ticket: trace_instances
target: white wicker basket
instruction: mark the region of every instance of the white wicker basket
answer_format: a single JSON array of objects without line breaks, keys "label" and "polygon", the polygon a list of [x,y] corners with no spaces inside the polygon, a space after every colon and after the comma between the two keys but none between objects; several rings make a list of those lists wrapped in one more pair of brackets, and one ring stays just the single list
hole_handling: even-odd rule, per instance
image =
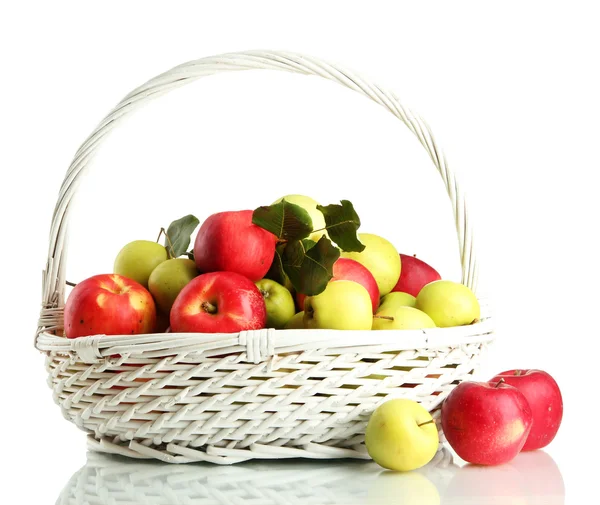
[{"label": "white wicker basket", "polygon": [[66,233],[69,204],[93,154],[110,130],[130,113],[153,98],[198,79],[219,72],[258,69],[278,70],[325,77],[367,96],[403,121],[426,149],[443,180],[453,206],[463,272],[462,283],[476,290],[477,266],[466,204],[457,182],[425,122],[400,104],[394,94],[346,69],[315,58],[292,53],[256,51],[210,57],[182,64],[151,80],[127,95],[105,118],[77,151],[63,183],[52,222],[48,260],[43,279],[43,303],[35,346],[46,355],[49,384],[64,416],[88,433],[93,449],[138,458],[153,458],[176,463],[203,461],[227,464],[254,458],[369,458],[364,447],[364,428],[372,410],[388,398],[401,397],[418,400],[437,417],[441,403],[455,385],[472,374],[493,334],[488,308],[482,303],[482,321],[468,326],[414,331],[257,330],[231,334],[158,334],[127,336],[94,336],[70,340],[56,335],[63,327]]}]

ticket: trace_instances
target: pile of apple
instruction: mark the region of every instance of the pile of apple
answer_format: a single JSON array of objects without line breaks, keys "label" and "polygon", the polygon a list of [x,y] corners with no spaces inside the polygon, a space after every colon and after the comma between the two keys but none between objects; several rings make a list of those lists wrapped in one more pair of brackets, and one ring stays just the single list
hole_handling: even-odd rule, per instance
[{"label": "pile of apple", "polygon": [[[555,380],[546,372],[534,369],[526,370],[517,369],[500,373],[487,382],[464,381],[454,388],[441,407],[441,424],[447,441],[460,457],[469,463],[481,465],[499,465],[509,462],[522,451],[529,451],[546,447],[555,437],[561,424],[563,413],[563,404],[561,392]],[[431,461],[438,448],[438,430],[431,415],[420,403],[405,399],[394,399],[384,403],[374,411],[367,426],[365,443],[372,458],[383,467],[399,471],[410,471],[421,467]]]},{"label": "pile of apple", "polygon": [[165,243],[137,240],[125,245],[116,256],[113,273],[93,276],[77,284],[68,298],[65,308],[65,335],[69,338],[93,335],[119,335],[172,332],[227,333],[264,328],[289,329],[385,330],[459,326],[477,322],[481,314],[477,298],[465,285],[442,279],[436,270],[416,257],[399,253],[392,243],[380,236],[358,232],[360,220],[349,200],[324,207],[305,195],[287,195],[270,205],[251,210],[222,212],[211,215],[199,227],[192,250],[187,251],[199,221],[191,215],[174,222],[164,231]]}]

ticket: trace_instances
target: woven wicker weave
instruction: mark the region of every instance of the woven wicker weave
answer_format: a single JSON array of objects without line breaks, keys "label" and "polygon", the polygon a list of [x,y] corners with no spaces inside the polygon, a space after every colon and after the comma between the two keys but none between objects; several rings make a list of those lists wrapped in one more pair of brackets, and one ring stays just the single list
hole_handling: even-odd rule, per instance
[{"label": "woven wicker weave", "polygon": [[188,62],[156,77],[127,95],[105,118],[78,150],[62,184],[52,223],[48,260],[43,279],[43,304],[35,346],[45,354],[50,386],[64,416],[90,435],[94,449],[139,458],[154,458],[169,462],[209,461],[226,464],[254,458],[309,458],[368,457],[364,447],[364,429],[371,411],[387,398],[402,397],[417,400],[437,416],[439,405],[456,384],[469,377],[477,366],[488,343],[493,340],[491,320],[487,306],[483,302],[481,321],[470,326],[412,331],[257,330],[231,334],[161,334],[126,336],[94,336],[69,340],[55,334],[62,330],[65,292],[66,233],[70,202],[91,158],[110,130],[138,107],[159,95],[217,72],[257,69],[279,70],[324,77],[363,94],[393,113],[417,136],[442,178],[453,206],[463,272],[462,283],[476,290],[477,266],[465,199],[427,125],[416,115],[401,105],[395,95],[343,68],[311,57],[290,53],[264,51],[229,54]]}]

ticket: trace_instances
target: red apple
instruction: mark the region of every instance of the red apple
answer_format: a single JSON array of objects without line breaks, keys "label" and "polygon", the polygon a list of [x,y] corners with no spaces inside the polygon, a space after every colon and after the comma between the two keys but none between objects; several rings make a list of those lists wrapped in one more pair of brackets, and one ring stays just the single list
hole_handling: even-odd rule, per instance
[{"label": "red apple", "polygon": [[450,394],[442,405],[441,418],[442,427],[447,441],[460,457],[467,462],[483,465],[496,465],[505,463],[513,459],[521,450],[531,429],[532,421],[532,412],[525,397],[518,389],[503,382],[462,382]]},{"label": "red apple", "polygon": [[561,392],[555,380],[547,373],[540,370],[531,369],[529,370],[510,370],[499,374],[493,378],[491,382],[497,382],[502,379],[508,384],[518,389],[526,398],[531,408],[533,416],[533,423],[530,433],[522,450],[527,451],[545,447],[553,440],[561,424],[563,413],[563,404]]},{"label": "red apple", "polygon": [[[371,299],[373,307],[373,313],[375,313],[379,304],[380,299],[378,286],[374,277],[367,268],[357,261],[347,258],[340,258],[333,264],[333,276],[330,282],[341,280],[348,280],[356,282],[360,284],[367,289]],[[306,295],[297,292],[296,299],[300,311],[304,310],[304,302]]]},{"label": "red apple", "polygon": [[156,310],[154,301],[150,293],[139,283],[130,279],[117,274],[104,274],[91,277],[77,284],[66,301],[64,313],[64,324],[67,338],[74,338],[93,335],[125,335],[151,333],[155,327],[156,319]]},{"label": "red apple", "polygon": [[392,292],[406,292],[416,297],[423,286],[437,280],[441,279],[440,274],[432,267],[428,264],[414,256],[400,254],[401,264],[401,270],[400,277]]},{"label": "red apple", "polygon": [[247,278],[235,272],[214,272],[200,275],[188,283],[177,297],[171,310],[170,320],[172,332],[223,333],[231,333],[262,328],[266,326],[267,313],[263,296],[254,283]]},{"label": "red apple", "polygon": [[195,241],[194,254],[197,267],[203,273],[222,271],[236,272],[255,282],[263,278],[269,269],[274,259],[276,243],[276,237],[271,233],[252,223],[252,210],[224,212],[211,215],[204,221],[199,230]]}]

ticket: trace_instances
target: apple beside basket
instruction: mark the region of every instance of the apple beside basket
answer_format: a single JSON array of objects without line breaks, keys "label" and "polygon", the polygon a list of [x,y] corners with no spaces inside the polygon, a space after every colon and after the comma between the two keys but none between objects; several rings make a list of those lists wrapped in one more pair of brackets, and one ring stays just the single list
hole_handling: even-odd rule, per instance
[{"label": "apple beside basket", "polygon": [[360,331],[263,329],[232,334],[157,334],[126,336],[92,336],[69,340],[55,334],[62,329],[65,294],[66,223],[71,200],[93,154],[113,127],[141,105],[171,90],[218,72],[258,69],[277,70],[324,77],[363,94],[395,115],[416,135],[442,177],[453,206],[463,271],[462,282],[476,292],[477,267],[466,203],[453,174],[425,122],[401,104],[394,94],[346,69],[313,57],[286,52],[255,51],[220,55],[184,63],[148,81],[125,97],[103,120],[78,150],[62,184],[52,223],[48,259],[43,278],[42,309],[36,337],[36,348],[45,354],[50,388],[65,417],[87,433],[91,450],[176,463],[203,461],[227,464],[258,458],[369,458],[364,445],[364,431],[371,412],[385,400],[401,397],[418,401],[438,418],[441,403],[458,383],[471,377],[494,334],[488,307],[481,301],[481,321],[462,327],[417,330]]}]

